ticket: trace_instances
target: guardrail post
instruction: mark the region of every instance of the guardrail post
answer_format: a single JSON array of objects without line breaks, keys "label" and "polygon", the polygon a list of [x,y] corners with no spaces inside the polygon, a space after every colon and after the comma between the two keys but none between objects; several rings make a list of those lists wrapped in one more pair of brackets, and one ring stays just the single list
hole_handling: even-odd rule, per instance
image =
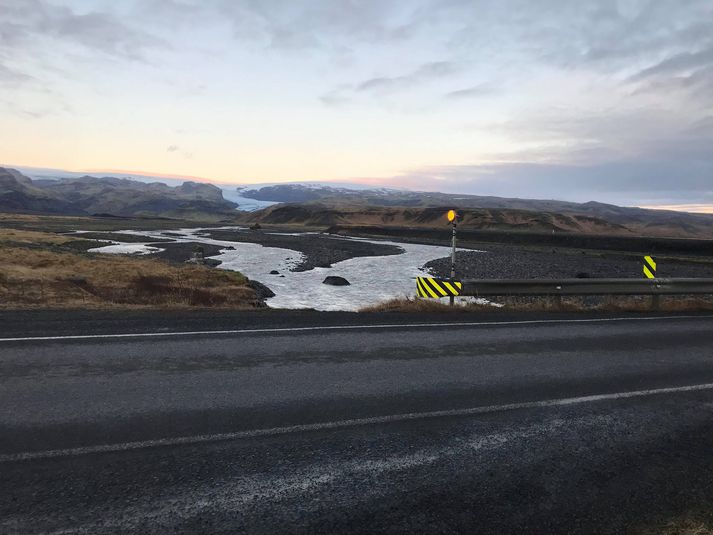
[{"label": "guardrail post", "polygon": [[[456,271],[456,235],[457,219],[457,215],[452,222],[452,246],[451,267],[451,271],[450,275],[451,279],[451,282],[455,281]],[[450,295],[449,302],[450,306],[454,306],[454,297]]]},{"label": "guardrail post", "polygon": [[[651,309],[656,311],[660,309],[660,296],[658,292],[660,286],[655,278],[651,280],[652,284],[653,290],[651,301]],[[655,263],[654,268],[655,270]]]}]

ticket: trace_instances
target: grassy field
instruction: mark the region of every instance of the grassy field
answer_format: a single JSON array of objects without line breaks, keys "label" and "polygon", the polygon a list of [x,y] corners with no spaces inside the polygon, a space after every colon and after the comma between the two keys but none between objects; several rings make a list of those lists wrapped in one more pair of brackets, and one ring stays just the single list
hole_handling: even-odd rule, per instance
[{"label": "grassy field", "polygon": [[0,228],[0,308],[8,309],[25,308],[74,308],[195,307],[253,308],[260,305],[254,290],[246,285],[247,279],[238,273],[193,265],[172,265],[158,259],[123,255],[102,255],[83,252],[91,242],[57,234],[20,229]]}]

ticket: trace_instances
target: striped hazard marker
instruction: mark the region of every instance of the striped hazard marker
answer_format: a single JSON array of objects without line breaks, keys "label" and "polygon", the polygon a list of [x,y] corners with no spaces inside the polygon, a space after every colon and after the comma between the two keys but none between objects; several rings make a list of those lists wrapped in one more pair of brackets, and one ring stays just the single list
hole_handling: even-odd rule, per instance
[{"label": "striped hazard marker", "polygon": [[425,298],[437,298],[455,296],[459,296],[462,290],[462,282],[458,281],[453,281],[424,277],[417,277],[417,296]]},{"label": "striped hazard marker", "polygon": [[643,270],[644,276],[649,279],[656,279],[656,269],[657,265],[654,259],[650,256],[644,256]]}]

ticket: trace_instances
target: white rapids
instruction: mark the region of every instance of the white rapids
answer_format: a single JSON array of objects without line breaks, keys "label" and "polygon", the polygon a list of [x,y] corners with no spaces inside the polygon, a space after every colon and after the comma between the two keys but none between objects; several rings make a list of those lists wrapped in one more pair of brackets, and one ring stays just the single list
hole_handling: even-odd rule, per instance
[{"label": "white rapids", "polygon": [[90,249],[88,249],[88,252],[95,252],[109,254],[121,254],[144,255],[150,254],[162,251],[163,249],[145,244],[137,243],[130,243],[112,242],[112,244]]}]

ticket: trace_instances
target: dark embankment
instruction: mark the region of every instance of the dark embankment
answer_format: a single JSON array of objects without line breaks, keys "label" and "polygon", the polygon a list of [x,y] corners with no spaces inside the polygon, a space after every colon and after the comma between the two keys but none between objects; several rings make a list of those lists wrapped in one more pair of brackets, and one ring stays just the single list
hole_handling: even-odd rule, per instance
[{"label": "dark embankment", "polygon": [[[677,255],[684,256],[713,256],[713,239],[693,239],[600,235],[551,232],[547,233],[489,230],[473,230],[462,226],[458,231],[459,246],[476,248],[485,243],[509,244],[527,247],[552,247],[624,252],[628,253]],[[398,239],[406,241],[442,245],[449,241],[449,228],[444,224],[442,229],[397,227],[357,226],[338,225],[330,228],[329,232],[334,234]]]}]

